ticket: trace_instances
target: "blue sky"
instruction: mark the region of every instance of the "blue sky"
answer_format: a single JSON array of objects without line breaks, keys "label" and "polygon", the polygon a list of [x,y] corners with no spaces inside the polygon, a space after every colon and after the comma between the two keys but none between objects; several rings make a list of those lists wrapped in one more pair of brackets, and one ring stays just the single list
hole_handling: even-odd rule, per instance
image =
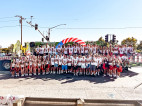
[{"label": "blue sky", "polygon": [[[2,45],[2,47],[6,47],[10,45],[12,43],[16,43],[16,40],[20,40],[20,26],[15,25],[19,25],[19,19],[13,16],[17,15],[21,15],[24,17],[29,18],[26,20],[30,21],[30,16],[32,15],[34,19],[33,20],[33,24],[37,23],[39,25],[39,29],[40,29],[42,33],[44,30],[44,34],[48,29],[49,28],[42,28],[45,27],[51,27],[55,26],[59,24],[68,24],[65,26],[61,26],[51,31],[51,41],[60,41],[65,38],[70,37],[77,37],[83,40],[96,40],[100,37],[102,36],[103,37],[107,34],[115,34],[120,43],[122,39],[133,36],[138,39],[138,41],[142,40],[141,36],[142,34],[142,28],[125,28],[126,27],[142,27],[142,0],[4,0],[0,2],[0,45]],[[40,41],[42,36],[36,31],[35,32],[34,28],[28,27],[29,26],[24,20],[22,24],[27,26],[23,26],[23,42],[38,41]],[[117,28],[115,29],[95,29],[97,28]],[[5,26],[15,26],[17,27],[3,27]],[[86,29],[77,29],[79,28],[88,28]],[[124,28],[126,29],[116,29],[118,28]],[[74,29],[69,29],[72,28]],[[87,29],[90,28],[92,29]]]}]

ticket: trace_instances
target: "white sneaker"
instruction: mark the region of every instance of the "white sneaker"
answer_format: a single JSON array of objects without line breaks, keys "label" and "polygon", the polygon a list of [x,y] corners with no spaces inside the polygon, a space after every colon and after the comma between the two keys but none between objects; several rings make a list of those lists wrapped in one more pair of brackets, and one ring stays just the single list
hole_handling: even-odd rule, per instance
[{"label": "white sneaker", "polygon": [[106,76],[106,74],[103,75]]},{"label": "white sneaker", "polygon": [[32,76],[32,74],[29,74],[29,76]]}]

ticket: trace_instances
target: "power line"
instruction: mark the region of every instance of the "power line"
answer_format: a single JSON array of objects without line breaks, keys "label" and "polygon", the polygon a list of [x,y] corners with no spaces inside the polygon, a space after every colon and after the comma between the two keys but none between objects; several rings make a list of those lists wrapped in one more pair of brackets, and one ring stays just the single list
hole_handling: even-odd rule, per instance
[{"label": "power line", "polygon": [[[14,25],[16,26],[1,26],[0,28],[4,28],[13,27],[21,27],[18,25]],[[25,27],[29,27],[31,26],[23,25]]]},{"label": "power line", "polygon": [[[114,28],[79,28],[75,27],[77,28],[55,28],[58,29],[137,29],[142,28],[142,27],[126,27]],[[50,28],[48,27],[39,27],[42,28]]]},{"label": "power line", "polygon": [[8,20],[6,21],[0,21],[1,22],[7,22],[14,21],[18,21],[16,20]]},{"label": "power line", "polygon": [[13,17],[1,17],[0,19],[4,19],[11,18],[15,18]]}]

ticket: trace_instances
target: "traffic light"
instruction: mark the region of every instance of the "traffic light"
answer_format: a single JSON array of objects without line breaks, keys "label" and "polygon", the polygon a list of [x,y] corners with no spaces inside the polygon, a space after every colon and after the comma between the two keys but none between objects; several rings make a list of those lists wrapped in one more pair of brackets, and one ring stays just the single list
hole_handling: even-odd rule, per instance
[{"label": "traffic light", "polygon": [[46,40],[49,41],[49,37],[47,36],[46,35]]},{"label": "traffic light", "polygon": [[35,24],[35,30],[39,29],[38,28],[38,24]]},{"label": "traffic light", "polygon": [[108,33],[105,37],[105,42],[108,42]]},{"label": "traffic light", "polygon": [[42,38],[42,42],[44,42],[44,38]]},{"label": "traffic light", "polygon": [[116,35],[113,35],[113,37],[112,41],[115,42],[116,40]]}]

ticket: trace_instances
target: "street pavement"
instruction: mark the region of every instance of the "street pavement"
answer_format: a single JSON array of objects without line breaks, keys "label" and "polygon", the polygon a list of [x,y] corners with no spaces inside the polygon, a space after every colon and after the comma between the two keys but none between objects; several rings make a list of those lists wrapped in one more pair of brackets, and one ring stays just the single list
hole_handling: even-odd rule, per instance
[{"label": "street pavement", "polygon": [[9,72],[0,71],[0,95],[4,96],[9,94],[14,95],[23,95],[27,97],[39,97],[60,98],[73,98],[94,99],[111,99],[132,100],[142,100],[142,67],[134,67],[128,71],[122,73],[120,78],[111,78],[107,76],[106,77],[100,76],[96,77],[90,76],[74,76],[69,74],[57,75],[53,74],[41,76],[28,77],[18,78],[11,78]]}]

